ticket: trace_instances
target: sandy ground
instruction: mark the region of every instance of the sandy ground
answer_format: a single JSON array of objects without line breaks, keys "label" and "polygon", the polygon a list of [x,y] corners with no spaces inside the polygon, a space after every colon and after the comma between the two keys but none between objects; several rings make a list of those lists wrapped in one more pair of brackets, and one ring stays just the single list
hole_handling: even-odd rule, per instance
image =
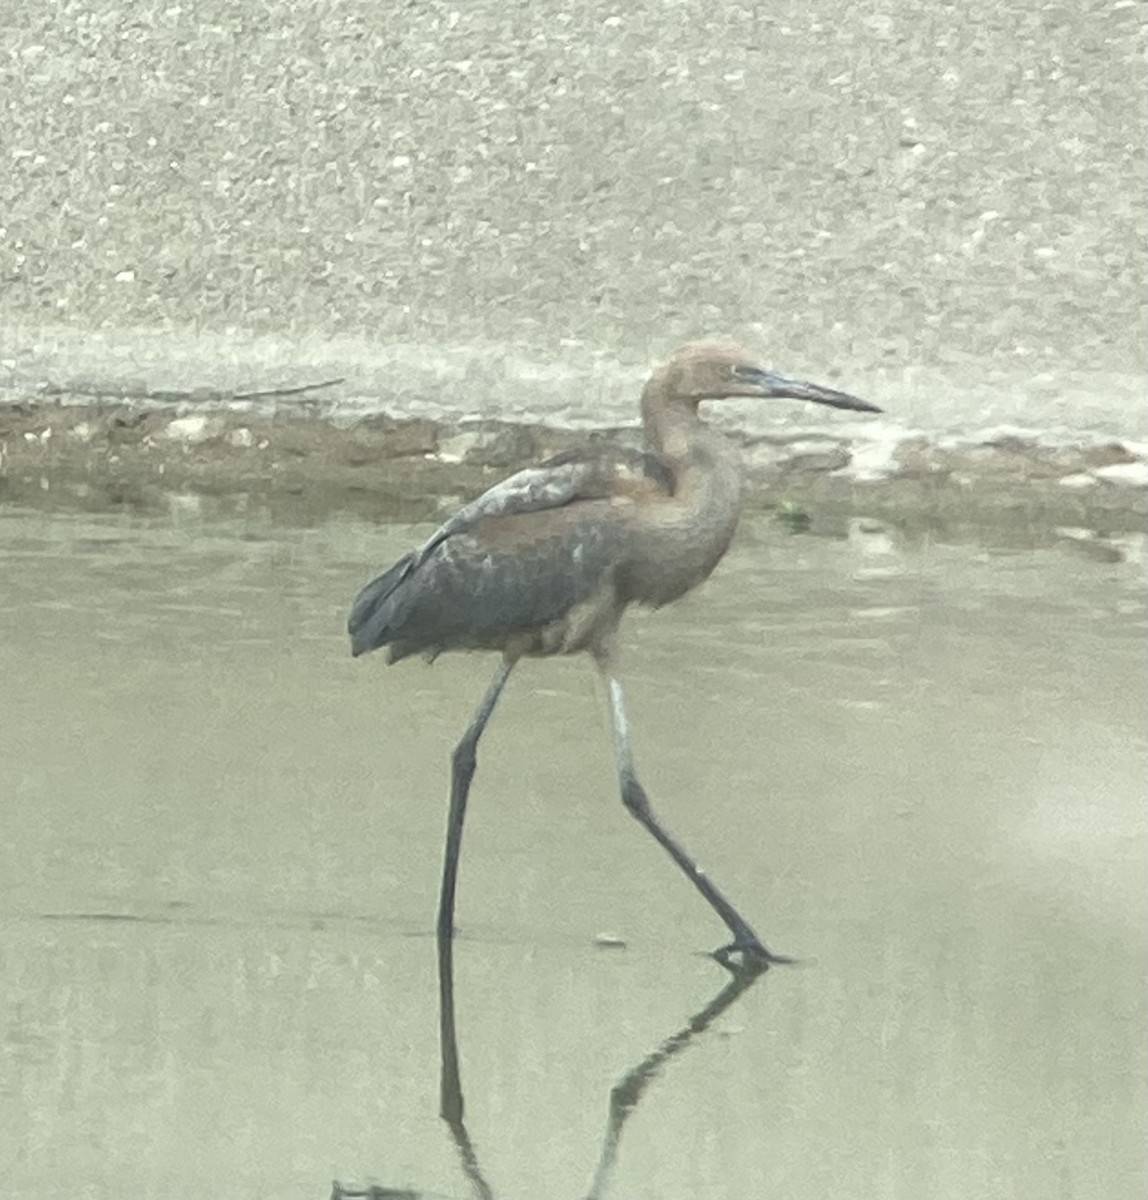
[{"label": "sandy ground", "polygon": [[[1148,473],[1145,427],[1145,117],[1141,35],[1129,0],[1075,6],[982,3],[922,9],[903,0],[770,5],[529,6],[427,4],[385,12],[363,0],[181,5],[74,0],[50,8],[4,5],[0,73],[0,378],[6,487],[20,490],[47,462],[94,474],[134,461],[106,400],[127,397],[149,469],[245,484],[304,466],[315,480],[334,480],[372,430],[340,443],[354,417],[432,418],[438,426],[428,458],[382,446],[378,490],[410,489],[391,467],[449,463],[440,445],[462,416],[526,426],[510,440],[533,453],[545,427],[621,425],[632,417],[634,381],[649,360],[688,336],[736,335],[781,367],[875,396],[893,415],[879,438],[829,432],[829,445],[784,449],[809,431],[795,418],[758,478],[793,459],[820,462],[818,486],[838,497],[860,484],[900,479],[902,507],[921,503],[920,479],[951,482],[946,504],[1053,514],[1143,512]],[[240,413],[222,416],[224,438],[154,438],[162,393],[186,393],[173,415],[225,408],[236,390],[335,375],[350,377],[337,404],[280,406],[295,449],[276,459],[277,440]],[[479,465],[492,471],[518,464],[503,442]],[[82,419],[53,411],[60,401],[95,405]],[[319,415],[330,424],[302,435],[297,421]],[[46,453],[48,431],[72,434]]]}]

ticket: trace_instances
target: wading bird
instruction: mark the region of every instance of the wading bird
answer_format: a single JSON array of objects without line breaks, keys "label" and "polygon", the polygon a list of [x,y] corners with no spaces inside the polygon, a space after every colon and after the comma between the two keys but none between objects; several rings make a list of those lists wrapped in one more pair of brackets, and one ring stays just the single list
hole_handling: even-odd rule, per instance
[{"label": "wading bird", "polygon": [[421,545],[359,591],[347,623],[354,656],[386,646],[390,663],[418,653],[431,658],[446,650],[500,651],[503,660],[453,754],[448,824],[437,928],[440,945],[452,938],[455,889],[465,810],[480,738],[518,659],[588,651],[604,678],[608,694],[619,785],[624,806],[664,848],[729,929],[733,940],[714,955],[727,966],[735,954],[760,965],[785,960],[768,950],[753,929],[657,818],[637,777],[618,673],[617,629],[628,604],[659,607],[680,597],[708,577],[730,545],[741,507],[742,477],[738,447],[698,418],[702,401],[739,397],[792,398],[860,412],[880,412],[876,406],[851,395],[764,369],[740,348],[701,343],[681,347],[647,381],[640,399],[646,448],[639,451],[604,442],[564,453],[512,475],[457,511]]}]

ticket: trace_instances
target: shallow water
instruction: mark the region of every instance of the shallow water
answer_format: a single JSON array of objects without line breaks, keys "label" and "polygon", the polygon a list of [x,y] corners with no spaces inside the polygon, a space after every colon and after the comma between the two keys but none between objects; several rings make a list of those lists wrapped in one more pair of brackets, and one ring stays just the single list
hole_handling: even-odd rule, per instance
[{"label": "shallow water", "polygon": [[[164,519],[0,509],[0,1168],[6,1195],[323,1197],[335,1178],[456,1195],[669,1197],[1133,1197],[1145,1194],[1145,627],[1142,541],[992,550],[855,525],[844,538],[794,536],[764,519],[747,522],[730,557],[706,589],[674,608],[628,621],[626,690],[643,777],[659,811],[771,944],[804,962],[771,971],[707,1024],[726,975],[701,952],[722,942],[722,926],[617,803],[601,691],[584,660],[526,664],[515,675],[483,745],[464,846],[454,980],[471,1171],[439,1113],[439,1051],[433,927],[449,751],[494,667],[489,658],[444,658],[433,668],[348,659],[341,624],[353,590],[422,531],[336,520],[285,529],[256,512],[213,519],[190,504]],[[610,1088],[638,1068],[616,1103],[609,1132]]]}]

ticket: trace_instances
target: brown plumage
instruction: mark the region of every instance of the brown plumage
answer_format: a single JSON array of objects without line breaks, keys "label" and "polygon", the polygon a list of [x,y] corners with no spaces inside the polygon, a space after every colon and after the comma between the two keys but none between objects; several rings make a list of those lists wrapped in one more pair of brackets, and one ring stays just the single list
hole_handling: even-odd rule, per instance
[{"label": "brown plumage", "polygon": [[620,685],[615,674],[615,633],[626,608],[633,603],[657,607],[676,599],[707,578],[730,545],[742,504],[741,460],[735,444],[699,420],[700,403],[730,397],[797,398],[863,413],[881,410],[851,395],[767,371],[737,347],[699,342],[681,348],[647,380],[641,400],[646,449],[638,451],[607,443],[567,452],[513,475],[458,511],[423,544],[361,590],[348,620],[353,655],[387,646],[389,660],[459,649],[501,651],[504,661],[456,752],[447,852],[439,916],[439,940],[451,938],[457,852],[477,742],[513,665],[520,657],[589,651],[608,681],[620,783],[625,804],[669,852],[730,928],[734,941],[719,954],[725,963],[736,950],[760,965],[775,960],[745,922],[654,817],[634,773]]}]

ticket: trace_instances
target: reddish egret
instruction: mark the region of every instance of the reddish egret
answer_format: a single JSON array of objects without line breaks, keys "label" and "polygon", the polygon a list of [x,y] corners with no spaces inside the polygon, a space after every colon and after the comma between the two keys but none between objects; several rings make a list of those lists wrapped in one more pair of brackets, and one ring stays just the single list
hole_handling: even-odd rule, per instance
[{"label": "reddish egret", "polygon": [[738,450],[733,443],[698,419],[700,402],[735,397],[792,398],[862,412],[880,412],[876,406],[851,395],[764,369],[742,350],[722,345],[692,344],[681,348],[648,379],[641,398],[645,451],[605,443],[563,453],[511,476],[456,512],[429,539],[359,591],[347,623],[355,656],[386,646],[390,663],[418,653],[432,659],[445,650],[497,650],[503,658],[472,720],[453,753],[449,813],[437,929],[440,944],[451,940],[458,861],[466,806],[480,738],[518,659],[588,651],[607,686],[622,804],[662,846],[727,926],[733,940],[714,955],[727,965],[735,953],[760,965],[783,960],[769,951],[752,928],[656,817],[635,770],[618,666],[617,628],[629,603],[658,607],[677,599],[708,577],[730,544],[741,507],[742,480]]}]

